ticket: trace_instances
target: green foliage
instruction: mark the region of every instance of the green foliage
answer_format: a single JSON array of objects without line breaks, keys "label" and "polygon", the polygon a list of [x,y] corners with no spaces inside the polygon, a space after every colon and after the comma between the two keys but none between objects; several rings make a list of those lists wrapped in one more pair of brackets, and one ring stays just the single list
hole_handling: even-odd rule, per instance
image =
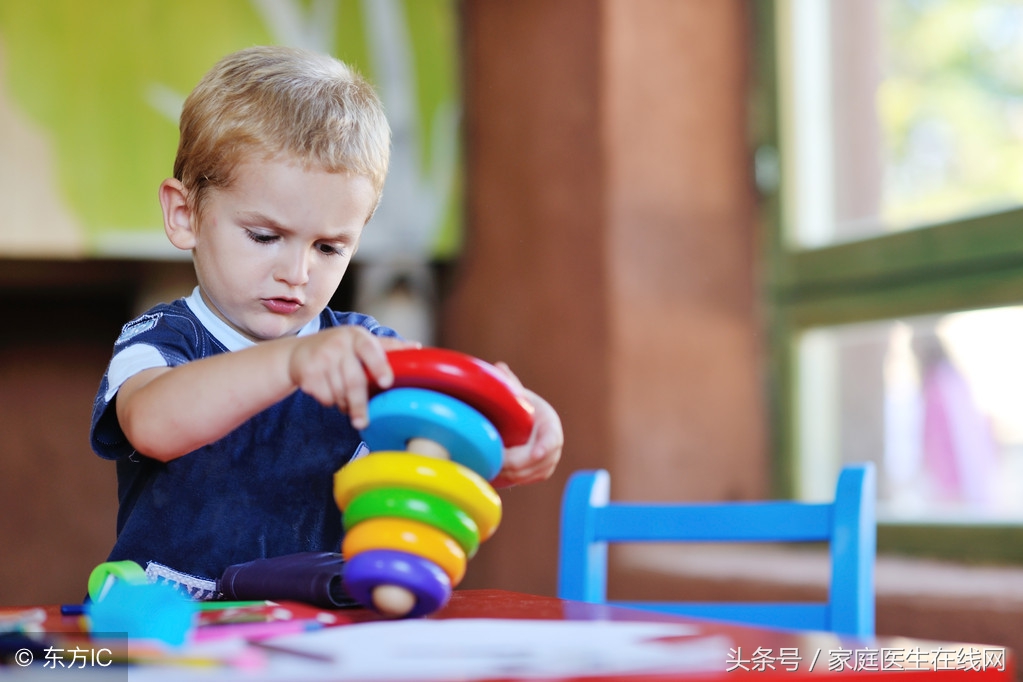
[{"label": "green foliage", "polygon": [[[274,37],[251,0],[101,0],[0,0],[0,49],[4,98],[49,139],[55,157],[58,191],[94,244],[104,233],[126,231],[162,233],[156,187],[171,171],[178,138],[176,116],[167,105],[183,98],[217,59],[230,52],[250,45],[274,43]],[[416,72],[421,130],[428,131],[440,103],[457,100],[455,17],[453,0],[405,0]],[[335,54],[374,81],[360,0],[338,0]],[[313,5],[301,1],[296,7],[308,11]],[[429,162],[431,149],[423,149],[424,164]],[[153,103],[163,97],[163,109]]]},{"label": "green foliage", "polygon": [[894,226],[932,221],[1023,202],[1023,3],[976,0],[891,0],[880,4],[882,11],[884,74],[877,101],[886,147],[885,220]]}]

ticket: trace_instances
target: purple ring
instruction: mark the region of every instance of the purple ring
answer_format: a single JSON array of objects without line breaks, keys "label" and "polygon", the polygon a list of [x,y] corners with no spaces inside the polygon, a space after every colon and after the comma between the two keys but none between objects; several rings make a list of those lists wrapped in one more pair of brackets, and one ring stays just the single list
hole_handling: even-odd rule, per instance
[{"label": "purple ring", "polygon": [[429,614],[444,606],[450,597],[452,589],[450,579],[442,569],[427,559],[410,553],[393,550],[380,549],[361,552],[346,561],[343,576],[345,587],[351,596],[366,607],[373,608],[372,590],[381,585],[395,585],[405,588],[416,597],[415,607],[403,617],[416,617]]}]

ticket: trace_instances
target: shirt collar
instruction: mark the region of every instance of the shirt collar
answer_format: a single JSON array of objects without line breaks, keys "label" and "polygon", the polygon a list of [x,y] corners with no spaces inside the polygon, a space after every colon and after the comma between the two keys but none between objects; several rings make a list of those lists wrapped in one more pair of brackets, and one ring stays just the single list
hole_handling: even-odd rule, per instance
[{"label": "shirt collar", "polygon": [[[229,351],[235,351],[255,345],[255,343],[230,326],[213,312],[201,296],[200,290],[197,285],[185,300],[186,304],[206,330],[224,346]],[[318,332],[320,328],[320,316],[318,315],[299,330],[298,335],[303,336]]]}]

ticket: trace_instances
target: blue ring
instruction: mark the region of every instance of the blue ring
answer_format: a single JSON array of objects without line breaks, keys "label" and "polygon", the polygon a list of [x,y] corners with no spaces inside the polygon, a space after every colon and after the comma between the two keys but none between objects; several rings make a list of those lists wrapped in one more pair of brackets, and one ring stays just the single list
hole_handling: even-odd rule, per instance
[{"label": "blue ring", "polygon": [[373,608],[372,590],[381,585],[396,585],[406,589],[416,596],[416,602],[412,610],[403,617],[416,617],[432,613],[445,605],[450,597],[452,590],[451,582],[446,573],[431,561],[410,553],[392,550],[379,549],[362,552],[346,561],[343,576],[345,587],[352,597],[368,608]]},{"label": "blue ring", "polygon": [[420,437],[435,441],[446,448],[454,461],[472,470],[489,481],[497,475],[503,463],[503,447],[500,435],[493,425],[483,414],[461,401],[439,392],[416,388],[399,388],[386,391],[372,398],[369,403],[369,425],[360,433],[371,451],[403,451],[411,438]]}]

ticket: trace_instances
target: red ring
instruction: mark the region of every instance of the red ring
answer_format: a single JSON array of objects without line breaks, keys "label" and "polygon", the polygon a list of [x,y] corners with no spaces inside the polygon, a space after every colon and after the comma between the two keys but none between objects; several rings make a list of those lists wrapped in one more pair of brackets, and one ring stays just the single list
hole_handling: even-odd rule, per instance
[{"label": "red ring", "polygon": [[[535,408],[523,397],[519,396],[510,381],[493,365],[466,354],[443,348],[396,349],[387,353],[395,379],[393,387],[412,387],[429,389],[444,393],[465,402],[488,418],[501,435],[504,446],[509,447],[525,444],[532,433]],[[374,387],[374,392],[379,392],[379,387]]]}]

